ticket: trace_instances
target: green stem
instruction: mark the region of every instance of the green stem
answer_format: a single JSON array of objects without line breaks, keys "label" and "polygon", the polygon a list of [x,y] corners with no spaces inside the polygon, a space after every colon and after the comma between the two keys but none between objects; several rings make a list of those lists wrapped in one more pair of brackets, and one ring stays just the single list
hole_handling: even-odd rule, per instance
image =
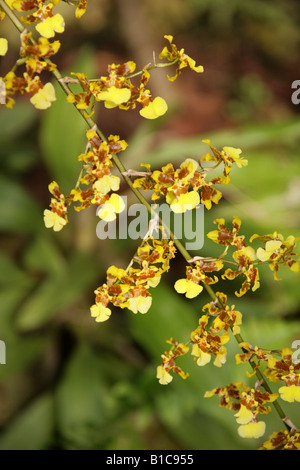
[{"label": "green stem", "polygon": [[[154,63],[154,65],[149,65],[145,67],[144,68],[144,69],[137,72],[135,72],[127,76],[126,75],[126,79],[131,79],[141,75],[146,71],[150,71],[160,68],[171,66],[178,62],[179,59],[177,57],[176,59],[168,63]],[[90,79],[87,81],[92,82],[96,82],[102,79],[98,78],[94,78],[96,79]]]},{"label": "green stem", "polygon": [[[151,206],[142,194],[135,188],[133,186],[131,179],[126,174],[126,169],[117,154],[113,154],[113,161],[127,184],[140,202],[145,206],[150,214],[152,213]],[[24,27],[17,17],[4,1],[5,0],[0,0],[0,6],[10,19],[20,33],[25,33],[25,28]],[[82,116],[89,128],[94,128],[101,139],[105,142],[107,142],[106,138],[92,118],[86,116],[85,112],[77,108],[75,102],[74,104],[75,108]],[[168,228],[168,231],[170,238],[174,239],[174,243],[179,251],[188,263],[192,258],[192,257],[182,244]],[[64,83],[62,75],[56,67],[55,69],[51,72],[67,96],[72,92],[66,83]],[[255,372],[257,377],[267,392],[272,393],[272,391],[257,367],[254,360],[251,359],[248,361]],[[283,421],[288,430],[292,429],[290,425],[286,422],[287,417],[277,400],[272,403],[273,404],[278,414]],[[213,301],[219,301],[220,307],[223,307],[214,290],[208,285],[204,283],[204,287]],[[240,334],[234,334],[235,338],[240,345],[243,341],[243,340]],[[35,39],[31,38],[32,44],[36,44]],[[50,59],[44,58],[46,62],[51,63]],[[172,63],[164,65],[172,65]],[[161,63],[159,66],[163,66]]]}]

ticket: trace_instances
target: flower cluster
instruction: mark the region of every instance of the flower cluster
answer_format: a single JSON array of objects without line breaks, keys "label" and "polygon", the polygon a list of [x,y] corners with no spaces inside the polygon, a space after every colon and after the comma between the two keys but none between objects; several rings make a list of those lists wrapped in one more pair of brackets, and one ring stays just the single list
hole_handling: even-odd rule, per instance
[{"label": "flower cluster", "polygon": [[[98,79],[89,80],[83,73],[73,73],[76,79],[66,77],[65,81],[69,83],[80,83],[82,89],[82,93],[70,93],[68,97],[68,101],[75,104],[77,108],[85,110],[90,108],[90,116],[94,111],[95,102],[103,102],[106,108],[133,109],[140,104],[142,107],[139,112],[141,116],[147,119],[155,119],[165,114],[168,108],[166,101],[161,97],[153,98],[151,92],[147,87],[150,76],[149,70],[161,66],[170,64],[156,64],[144,67],[140,72],[135,72],[136,66],[135,62],[128,61],[122,64],[112,64],[108,66],[107,75],[103,76]],[[192,64],[193,60],[182,53],[172,57],[171,62],[179,61],[181,69],[188,60]],[[132,78],[140,76],[139,84],[132,83]],[[203,68],[189,65],[197,72],[201,72]],[[159,57],[170,59],[170,57],[163,51]],[[165,36],[169,39],[171,37]],[[176,46],[171,45],[177,49]]]},{"label": "flower cluster", "polygon": [[286,430],[280,430],[280,431],[272,433],[268,440],[263,443],[259,450],[300,450],[300,430],[296,430],[294,433],[290,433]]},{"label": "flower cluster", "polygon": [[60,190],[58,185],[54,180],[49,186],[50,193],[54,196],[51,200],[50,206],[51,210],[47,209],[44,212],[44,223],[47,228],[53,228],[54,231],[60,231],[68,222],[67,213],[68,201]]},{"label": "flower cluster", "polygon": [[260,391],[259,387],[253,389],[245,385],[241,382],[236,382],[230,384],[225,387],[219,387],[205,393],[205,397],[211,397],[215,395],[221,397],[220,406],[236,412],[235,415],[236,421],[239,425],[238,430],[239,435],[244,438],[260,438],[265,432],[266,425],[264,421],[258,421],[259,414],[268,414],[271,410],[270,406],[266,406],[266,403],[272,403],[277,399],[278,395],[275,393],[264,392]]},{"label": "flower cluster", "polygon": [[197,296],[203,290],[203,286],[198,284],[201,282],[208,285],[218,282],[218,276],[210,277],[206,274],[214,271],[218,271],[223,268],[223,262],[220,260],[201,259],[195,261],[195,266],[186,266],[186,278],[184,278],[177,280],[174,286],[175,290],[179,293],[184,294],[188,298],[193,298]]},{"label": "flower cluster", "polygon": [[255,234],[251,237],[250,242],[254,239],[258,239],[265,244],[264,248],[261,247],[257,249],[256,254],[258,260],[268,263],[270,268],[274,273],[274,280],[280,280],[277,275],[281,263],[286,266],[293,272],[298,273],[300,270],[299,261],[294,258],[300,255],[300,253],[293,252],[296,244],[299,239],[291,235],[284,239],[283,235],[276,232],[263,236]]},{"label": "flower cluster", "polygon": [[32,41],[32,33],[26,32],[21,34],[21,43],[19,64],[25,64],[25,71],[21,76],[17,76],[14,70],[9,71],[2,79],[6,90],[6,107],[11,108],[15,105],[15,100],[11,97],[16,94],[21,94],[28,93],[32,95],[30,102],[38,109],[46,109],[51,106],[51,103],[56,100],[55,91],[53,85],[49,82],[44,85],[41,80],[40,76],[43,71],[53,71],[56,66],[48,59],[52,56],[60,49],[60,42],[56,41],[50,42],[46,37],[41,37],[36,41]]},{"label": "flower cluster", "polygon": [[[252,361],[253,368],[253,372],[251,375],[247,370],[246,374],[250,377],[256,373],[256,370],[260,367],[261,361],[268,361],[272,356],[271,352],[258,347],[259,346],[253,346],[244,340],[239,343],[239,347],[243,349],[243,353],[236,354],[235,359],[237,364],[247,363],[248,361]],[[253,360],[255,357],[256,361],[256,365]]]},{"label": "flower cluster", "polygon": [[300,402],[300,363],[295,364],[292,359],[292,351],[288,348],[284,348],[281,353],[281,360],[276,359],[275,357],[270,357],[268,360],[268,367],[264,372],[268,379],[273,382],[282,381],[285,385],[280,387],[278,391],[282,400],[289,402]]},{"label": "flower cluster", "polygon": [[289,402],[300,402],[300,363],[293,363],[293,354],[290,348],[285,348],[281,350],[281,360],[274,356],[271,351],[267,351],[259,348],[257,346],[253,347],[248,342],[242,342],[239,346],[245,351],[241,354],[236,355],[236,363],[244,363],[255,357],[258,360],[256,368],[259,367],[262,360],[268,363],[264,373],[270,381],[275,382],[282,381],[285,385],[280,387],[278,391],[282,400]]},{"label": "flower cluster", "polygon": [[[201,203],[209,210],[213,203],[218,204],[223,194],[213,186],[229,183],[229,173],[234,162],[240,167],[247,164],[247,160],[239,158],[235,154],[242,152],[238,149],[224,147],[222,151],[218,151],[212,147],[210,148],[214,149],[215,154],[209,158],[207,154],[203,155],[199,161],[189,158],[182,163],[179,168],[175,170],[173,164],[169,163],[160,170],[156,170],[152,172],[149,164],[141,164],[148,169],[144,176],[135,180],[133,184],[135,188],[140,188],[153,191],[152,200],[156,201],[164,196],[166,201],[174,212],[183,212],[194,208]],[[218,162],[217,165],[223,162],[226,176],[218,176],[209,181],[205,180],[212,168],[204,169],[200,161],[213,159]]]},{"label": "flower cluster", "polygon": [[230,268],[226,269],[221,278],[232,280],[241,275],[246,278],[241,287],[239,292],[234,292],[238,296],[242,296],[252,287],[252,291],[254,291],[260,287],[259,276],[259,271],[254,265],[254,261],[256,258],[255,250],[251,246],[247,246],[243,235],[239,235],[239,230],[241,225],[241,221],[236,215],[233,219],[231,231],[225,224],[225,220],[222,218],[214,221],[218,226],[218,230],[211,231],[206,236],[216,243],[228,247],[232,246],[236,249],[232,255],[234,261],[237,265],[239,269],[233,270]]},{"label": "flower cluster", "polygon": [[162,360],[162,364],[157,367],[157,376],[160,384],[165,385],[169,384],[173,380],[173,376],[169,373],[171,371],[178,374],[181,378],[186,379],[189,374],[184,372],[176,363],[177,358],[186,354],[189,350],[188,346],[175,340],[172,338],[166,342],[172,345],[170,350],[161,355]]},{"label": "flower cluster", "polygon": [[293,252],[298,239],[291,235],[284,240],[284,237],[276,232],[272,234],[261,236],[254,234],[250,239],[250,244],[254,239],[258,239],[266,244],[264,248],[260,247],[256,250],[251,246],[246,244],[245,237],[239,234],[241,223],[240,219],[235,216],[232,225],[232,230],[226,227],[224,218],[214,220],[214,223],[218,224],[218,230],[211,231],[206,235],[216,243],[228,247],[232,246],[236,249],[232,254],[233,261],[238,266],[235,270],[227,268],[221,278],[232,280],[241,275],[246,278],[241,287],[239,292],[234,292],[238,296],[243,296],[251,287],[253,292],[260,287],[259,274],[258,266],[263,263],[268,263],[270,268],[274,273],[275,280],[280,280],[277,275],[281,263],[286,266],[292,271],[296,273],[300,271],[299,264],[299,260],[295,257],[299,257],[299,253]]},{"label": "flower cluster", "polygon": [[176,71],[175,76],[171,77],[167,76],[170,81],[174,81],[178,76],[183,68],[188,67],[200,74],[204,69],[202,65],[196,66],[195,60],[193,59],[185,53],[183,48],[179,51],[177,47],[173,42],[173,36],[169,35],[163,36],[168,40],[171,48],[170,51],[166,45],[158,57],[161,59],[166,59],[170,62],[178,62],[178,66]]},{"label": "flower cluster", "polygon": [[236,164],[238,168],[248,165],[248,161],[240,156],[243,150],[232,147],[225,147],[220,151],[211,145],[211,141],[208,139],[202,141],[207,144],[211,148],[211,153],[207,153],[202,156],[202,160],[207,162],[212,161],[218,165],[222,162],[224,165],[223,176],[219,176],[213,180],[214,185],[217,183],[222,184],[227,184],[231,181],[229,175],[233,167],[233,164]]},{"label": "flower cluster", "polygon": [[149,164],[145,164],[147,171],[145,176],[136,179],[133,183],[133,187],[153,191],[152,200],[157,202],[161,196],[165,197],[166,201],[174,212],[178,213],[183,212],[188,209],[194,209],[200,202],[200,198],[198,190],[203,184],[203,175],[199,170],[200,168],[198,162],[193,159],[186,159],[176,171],[173,164],[169,163],[160,170],[156,170],[152,172]]},{"label": "flower cluster", "polygon": [[[21,17],[21,23],[28,24],[36,23],[35,28],[40,35],[37,42],[33,37],[31,32],[23,31],[20,36],[21,44],[19,58],[16,62],[15,66],[1,79],[4,84],[6,92],[6,107],[11,108],[15,105],[14,95],[27,93],[32,95],[30,102],[38,109],[44,110],[48,108],[56,99],[54,87],[50,82],[43,84],[41,77],[42,72],[46,71],[51,72],[57,67],[50,59],[53,55],[57,53],[61,45],[58,40],[51,42],[48,40],[54,37],[56,33],[60,33],[64,32],[65,25],[63,16],[60,13],[54,14],[53,9],[61,0],[55,0],[49,3],[45,0],[34,0],[25,2],[18,0],[6,0],[7,5],[13,10],[20,12],[29,12],[26,17]],[[0,54],[5,55],[8,49],[7,39],[1,37],[0,42]],[[16,68],[25,65],[25,71],[19,75],[16,74]],[[5,18],[5,12],[1,10],[0,20]]]},{"label": "flower cluster", "polygon": [[[234,304],[230,307],[226,305],[227,297],[223,292],[217,292],[217,300],[209,303],[203,307],[203,311],[208,310],[208,314],[205,314],[200,317],[198,326],[190,335],[190,344],[192,345],[191,354],[198,366],[203,366],[207,364],[211,361],[213,355],[215,359],[213,364],[217,367],[221,367],[226,362],[227,352],[225,345],[230,339],[229,333],[230,329],[234,334],[240,333],[240,325],[242,322],[242,314],[236,310]],[[170,371],[177,373],[182,377],[187,378],[188,374],[181,375],[181,369],[169,366],[169,359],[171,356],[173,362],[173,353],[162,355],[163,362],[158,369],[165,375],[158,377],[161,383],[167,384],[171,382],[172,378]],[[189,348],[185,345],[184,354],[188,352]]]},{"label": "flower cluster", "polygon": [[[119,190],[120,182],[120,178],[111,173],[113,154],[119,153],[127,147],[127,143],[118,136],[109,136],[107,142],[101,140],[95,130],[91,129],[86,132],[88,142],[86,150],[83,154],[79,155],[78,160],[83,163],[82,171],[76,186],[66,198],[57,189],[53,193],[53,188],[58,188],[57,182],[52,182],[49,187],[50,192],[54,195],[56,199],[52,199],[50,206],[51,210],[47,209],[44,211],[45,223],[48,228],[53,227],[54,231],[59,231],[67,222],[67,208],[71,203],[75,203],[74,207],[76,211],[88,208],[93,204],[100,206],[98,214],[100,218],[109,221],[116,219],[116,214],[121,212],[124,208],[124,203],[122,199],[118,194],[113,192]],[[88,189],[82,189],[81,185],[86,185]]]},{"label": "flower cluster", "polygon": [[[203,366],[210,362],[212,355],[215,357],[214,364],[216,367],[220,367],[226,362],[227,352],[225,345],[230,340],[229,332],[231,329],[234,335],[240,332],[240,325],[242,322],[242,314],[236,310],[234,304],[230,307],[226,305],[227,297],[223,292],[217,292],[217,300],[209,303],[203,307],[203,311],[208,310],[208,314],[205,314],[200,317],[198,326],[190,335],[191,341],[193,345],[192,350],[192,355],[195,356],[195,361],[199,366]],[[210,323],[210,317],[214,318]]]},{"label": "flower cluster", "polygon": [[[65,81],[69,83],[80,83],[82,89],[82,93],[70,93],[68,97],[68,101],[75,104],[77,108],[85,110],[90,108],[89,115],[93,114],[96,102],[103,102],[106,108],[133,109],[140,104],[142,107],[139,112],[141,116],[147,119],[155,119],[165,114],[168,108],[166,101],[161,97],[154,98],[147,86],[150,78],[150,70],[159,67],[169,65],[169,63],[149,65],[145,67],[139,72],[135,72],[136,68],[136,63],[132,61],[128,61],[122,64],[112,64],[108,66],[107,72],[107,76],[102,76],[98,79],[89,80],[83,73],[72,73],[76,80],[66,76]],[[195,67],[195,61],[185,54],[182,49],[179,53],[175,45],[171,43],[172,47],[173,52],[169,53],[165,47],[159,57],[166,59],[172,63],[179,62],[179,68],[176,73],[178,76],[178,70],[188,65],[198,73],[204,71],[202,66]],[[132,79],[137,76],[141,77],[138,84],[133,84]],[[172,43],[172,36],[164,36]]]},{"label": "flower cluster", "polygon": [[98,322],[102,322],[108,319],[111,314],[111,309],[106,306],[110,303],[116,307],[127,308],[134,313],[146,313],[149,309],[152,303],[152,298],[149,289],[157,286],[163,273],[169,270],[170,261],[175,255],[175,248],[173,242],[166,239],[158,240],[148,237],[139,247],[133,263],[126,270],[111,266],[107,271],[107,278],[106,283],[96,289],[95,294],[96,294],[95,303],[91,308],[91,314]]}]

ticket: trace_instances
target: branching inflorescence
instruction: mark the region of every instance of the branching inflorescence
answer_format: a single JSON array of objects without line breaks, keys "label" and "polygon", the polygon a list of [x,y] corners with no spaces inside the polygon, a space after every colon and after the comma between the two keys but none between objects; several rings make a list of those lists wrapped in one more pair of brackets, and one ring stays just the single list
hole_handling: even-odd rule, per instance
[{"label": "branching inflorescence", "polygon": [[[152,170],[150,163],[141,163],[142,170],[127,170],[118,155],[127,148],[127,143],[116,135],[105,137],[92,118],[96,105],[124,110],[139,109],[139,114],[146,119],[157,119],[169,110],[166,101],[161,97],[153,97],[148,85],[151,72],[158,68],[176,66],[175,75],[167,78],[173,82],[186,67],[200,74],[204,69],[174,44],[172,35],[164,36],[168,43],[158,57],[162,62],[147,65],[138,72],[133,61],[108,66],[106,75],[98,78],[88,78],[84,73],[75,73],[63,78],[52,59],[61,46],[60,40],[51,39],[65,30],[64,16],[54,11],[61,0],[0,0],[0,21],[8,16],[20,33],[20,54],[13,68],[0,80],[4,85],[1,89],[1,102],[11,109],[15,104],[14,95],[29,94],[32,105],[41,110],[48,109],[56,99],[54,87],[50,81],[42,82],[43,72],[51,72],[66,94],[67,101],[74,105],[88,124],[86,149],[78,157],[82,168],[75,186],[67,196],[62,193],[57,182],[53,181],[49,186],[51,197],[50,208],[44,211],[45,226],[59,232],[68,222],[67,214],[72,205],[77,212],[93,205],[99,207],[98,216],[105,221],[113,221],[124,209],[124,202],[119,194],[120,178],[112,173],[114,166],[141,203],[150,211],[150,206],[142,191],[151,191],[153,204],[164,201],[174,213],[183,213],[202,204],[208,210],[222,199],[221,186],[230,184],[230,172],[234,166],[241,168],[248,164],[240,149],[226,146],[219,150],[208,140],[204,140],[209,150],[197,160],[188,158],[176,170],[171,162],[158,170]],[[173,237],[169,227],[165,227],[159,219],[152,220],[151,228],[137,250],[127,269],[111,266],[107,269],[106,282],[95,290],[95,303],[91,307],[91,314],[98,323],[108,320],[114,307],[126,308],[135,313],[145,314],[151,307],[152,299],[150,290],[158,285],[163,274],[170,269],[171,261],[179,251],[187,262],[186,276],[175,281],[174,289],[189,299],[198,297],[205,288],[212,301],[203,306],[203,315],[185,343],[172,338],[167,341],[172,347],[162,355],[162,363],[157,368],[157,378],[163,386],[172,382],[174,373],[186,380],[188,376],[176,362],[181,356],[191,353],[198,366],[204,366],[212,360],[215,367],[221,367],[226,361],[227,354],[226,345],[233,335],[242,351],[236,355],[236,364],[250,363],[258,379],[253,388],[238,382],[206,392],[205,397],[220,396],[220,405],[233,411],[237,422],[239,435],[246,438],[259,438],[265,433],[265,423],[259,417],[272,411],[268,403],[272,403],[287,429],[276,432],[262,445],[261,449],[300,449],[300,431],[284,413],[277,398],[289,402],[300,402],[300,364],[292,361],[292,351],[288,348],[270,351],[251,345],[241,338],[242,313],[227,303],[227,295],[220,291],[215,292],[211,286],[218,283],[220,277],[224,280],[241,279],[240,289],[234,293],[240,298],[251,289],[254,293],[260,286],[259,268],[266,263],[273,272],[275,281],[280,280],[278,273],[282,265],[299,274],[299,253],[295,252],[297,240],[292,234],[286,238],[276,232],[262,236],[255,234],[248,241],[240,232],[241,221],[236,215],[230,225],[222,218],[215,220],[216,229],[206,235],[223,249],[217,258],[191,256],[179,240]],[[88,0],[66,2],[76,6],[75,14],[79,19],[86,11]],[[0,55],[6,55],[9,46],[6,38],[0,38]],[[282,383],[277,393],[272,393],[267,381]],[[153,237],[153,229],[169,236],[158,239]],[[25,28],[33,23],[39,39]],[[72,92],[73,83],[82,87],[79,93]],[[219,175],[210,178],[211,170],[219,170]],[[262,374],[260,369],[264,362],[267,366]]]}]

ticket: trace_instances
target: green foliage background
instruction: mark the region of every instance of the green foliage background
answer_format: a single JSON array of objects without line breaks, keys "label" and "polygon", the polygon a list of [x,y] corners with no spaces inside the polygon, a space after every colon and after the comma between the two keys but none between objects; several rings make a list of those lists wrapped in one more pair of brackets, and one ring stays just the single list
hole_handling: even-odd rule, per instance
[{"label": "green foliage background", "polygon": [[[0,339],[6,342],[6,365],[0,365],[0,449],[255,449],[262,442],[239,439],[233,414],[219,407],[217,399],[203,399],[204,391],[238,380],[249,381],[245,373],[250,368],[235,365],[234,356],[238,351],[234,339],[229,345],[229,359],[220,370],[211,365],[199,369],[189,355],[180,364],[191,375],[185,382],[177,376],[167,388],[159,385],[155,377],[157,365],[170,337],[185,341],[196,326],[203,306],[208,300],[204,294],[189,302],[173,290],[174,281],[185,273],[185,265],[179,254],[159,286],[153,290],[153,306],[146,316],[116,310],[107,324],[97,324],[90,318],[89,307],[94,301],[94,289],[103,282],[106,269],[110,264],[126,267],[137,246],[134,240],[102,241],[96,238],[96,215],[94,209],[71,215],[69,226],[57,234],[45,229],[42,216],[50,201],[47,186],[54,178],[67,193],[77,180],[79,168],[77,157],[85,148],[85,126],[83,120],[65,100],[61,91],[57,89],[57,100],[48,111],[40,113],[22,98],[12,111],[0,108]],[[173,85],[158,70],[151,80],[152,89],[170,102],[170,112],[157,122],[144,122],[135,114],[112,110],[100,111],[96,118],[101,130],[127,138],[129,146],[122,157],[127,168],[138,168],[141,162],[150,162],[155,169],[170,161],[176,165],[188,157],[198,158],[207,150],[201,139],[210,138],[214,146],[233,146],[241,148],[249,163],[246,168],[232,172],[232,184],[223,189],[224,200],[205,215],[205,231],[212,230],[214,218],[225,217],[230,223],[234,214],[241,217],[243,234],[280,232],[300,236],[300,166],[299,153],[300,131],[299,110],[291,102],[291,82],[299,77],[299,25],[300,9],[297,1],[179,0],[136,0],[102,1],[90,0],[88,12],[78,23],[70,6],[64,7],[68,31],[60,38],[63,45],[58,57],[59,68],[66,74],[70,71],[83,71],[91,76],[104,72],[107,63],[135,60],[139,68],[152,60],[152,50],[159,52],[164,44],[163,34],[171,34],[205,70],[202,76],[185,71]],[[293,340],[300,337],[299,319],[300,305],[299,276],[282,269],[282,282],[275,282],[271,272],[266,269],[261,274],[261,289],[240,299],[234,296],[235,283],[221,283],[220,287],[243,314],[243,338],[264,348],[290,347]],[[8,19],[1,26],[1,36],[8,37],[14,46],[0,64],[0,74],[13,64],[19,39]],[[273,412],[266,417],[268,435],[282,427],[279,418]],[[300,410],[283,402],[283,407],[295,423],[300,423]],[[212,256],[220,254],[218,246],[207,240],[201,254]],[[135,203],[125,186],[121,192]]]}]

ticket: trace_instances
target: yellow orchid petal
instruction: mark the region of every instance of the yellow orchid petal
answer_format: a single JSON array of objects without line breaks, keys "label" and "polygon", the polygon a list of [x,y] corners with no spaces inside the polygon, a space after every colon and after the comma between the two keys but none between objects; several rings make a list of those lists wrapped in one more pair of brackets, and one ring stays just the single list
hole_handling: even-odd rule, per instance
[{"label": "yellow orchid petal", "polygon": [[125,204],[123,198],[117,194],[113,193],[110,197],[109,200],[109,204],[111,204],[114,208],[116,213],[121,213],[125,208]]},{"label": "yellow orchid petal", "polygon": [[97,191],[103,194],[107,194],[108,193],[112,190],[112,191],[116,191],[119,189],[120,185],[120,178],[116,176],[112,175],[105,175],[104,177],[94,183],[94,186]]},{"label": "yellow orchid petal", "polygon": [[220,352],[216,354],[216,357],[213,364],[217,367],[222,367],[222,365],[226,363],[227,356],[227,352],[225,348],[220,348]]},{"label": "yellow orchid petal", "polygon": [[53,228],[54,231],[60,231],[63,227],[67,223],[65,219],[61,217],[55,212],[54,212],[47,209],[44,212],[44,221],[46,228]]},{"label": "yellow orchid petal", "polygon": [[125,204],[123,198],[117,194],[113,193],[105,204],[103,204],[100,208],[98,212],[98,216],[102,219],[108,222],[112,221],[116,219],[116,215],[117,213],[121,213],[125,208]]},{"label": "yellow orchid petal", "polygon": [[166,385],[170,383],[173,379],[172,375],[168,372],[166,371],[162,365],[159,365],[157,368],[157,373],[156,377],[159,379],[159,383],[163,385]]},{"label": "yellow orchid petal", "polygon": [[160,97],[156,97],[149,105],[142,108],[139,112],[141,116],[147,119],[155,119],[163,115],[167,112],[168,108],[166,101],[162,98]]},{"label": "yellow orchid petal", "polygon": [[4,56],[7,52],[8,48],[8,43],[7,39],[4,38],[0,38],[0,56]]},{"label": "yellow orchid petal", "polygon": [[97,322],[103,322],[107,320],[108,320],[111,315],[111,310],[103,305],[102,303],[99,303],[94,305],[90,308],[91,316],[94,317]]},{"label": "yellow orchid petal", "polygon": [[[19,2],[16,2],[16,0],[5,0],[5,1],[10,8],[12,9],[16,9],[16,5],[17,6]],[[23,10],[18,10],[21,11]]]},{"label": "yellow orchid petal", "polygon": [[[200,196],[198,192],[196,191],[191,191],[185,194],[181,194],[178,198],[179,199],[173,198],[171,204],[170,203],[170,208],[176,213],[183,213],[187,211],[187,210],[191,210],[195,208],[199,203],[200,205]],[[168,202],[167,198],[166,201]]]},{"label": "yellow orchid petal", "polygon": [[52,84],[49,82],[34,95],[31,97],[30,101],[35,107],[36,108],[42,110],[49,108],[51,106],[52,102],[56,101],[56,97],[55,90]]},{"label": "yellow orchid petal", "polygon": [[279,249],[282,244],[282,242],[278,240],[270,240],[266,242],[266,251],[273,253],[278,249]]},{"label": "yellow orchid petal", "polygon": [[231,157],[240,169],[242,166],[246,166],[248,165],[248,161],[240,156],[240,155],[242,152],[242,150],[238,148],[239,149],[232,147],[224,147],[223,150],[227,155],[228,153]]},{"label": "yellow orchid petal", "polygon": [[278,392],[279,391],[281,399],[288,402],[292,402],[296,401],[300,402],[300,386],[292,385],[290,386],[284,386],[280,388],[279,388]]},{"label": "yellow orchid petal", "polygon": [[129,304],[128,308],[134,313],[138,313],[139,312],[143,314],[147,312],[151,306],[152,302],[152,297],[148,296],[147,297],[141,296],[137,296],[139,297],[134,297],[129,299]]},{"label": "yellow orchid petal", "polygon": [[206,352],[202,351],[196,343],[194,343],[192,349],[191,355],[196,356],[196,362],[198,366],[203,366],[209,363],[211,359],[211,354]]},{"label": "yellow orchid petal", "polygon": [[149,286],[150,287],[154,288],[155,287],[158,285],[161,279],[161,275],[157,275],[153,278],[148,280],[147,283]]},{"label": "yellow orchid petal", "polygon": [[187,57],[187,61],[190,68],[198,73],[202,73],[204,70],[203,66],[202,65],[196,66],[196,61],[190,57],[188,55]]},{"label": "yellow orchid petal", "polygon": [[278,240],[268,240],[270,241],[266,242],[265,249],[263,248],[258,248],[257,253],[256,251],[257,258],[261,261],[265,261],[269,260],[269,259],[274,252],[279,249],[282,244],[282,242]]},{"label": "yellow orchid petal", "polygon": [[289,267],[289,269],[293,272],[297,273],[300,272],[300,269],[299,262],[294,260],[294,261]]},{"label": "yellow orchid petal", "polygon": [[253,418],[254,416],[253,414],[245,405],[241,404],[240,410],[234,415],[237,419],[236,418],[237,423],[242,424],[246,424],[250,422]]},{"label": "yellow orchid petal", "polygon": [[270,257],[272,253],[270,252],[268,252],[264,249],[260,247],[259,249],[258,247],[256,254],[257,258],[261,261],[265,261],[269,260]]},{"label": "yellow orchid petal", "polygon": [[47,19],[39,23],[35,26],[36,30],[38,31],[40,35],[46,38],[50,38],[55,36],[55,33],[63,33],[65,28],[65,24],[63,16],[59,13],[58,13],[54,15],[54,16],[46,18]]},{"label": "yellow orchid petal", "polygon": [[23,3],[24,5],[24,0],[5,0],[9,7],[20,12],[22,12],[23,11],[22,6]]},{"label": "yellow orchid petal", "polygon": [[113,265],[109,267],[107,271],[107,275],[115,277],[118,279],[120,279],[126,275],[126,270],[119,268],[114,265]]},{"label": "yellow orchid petal", "polygon": [[97,101],[104,101],[104,104],[106,108],[110,109],[118,106],[123,103],[127,102],[130,98],[131,96],[131,92],[129,88],[117,88],[113,86],[104,91],[99,92],[96,97]]},{"label": "yellow orchid petal", "polygon": [[175,283],[174,287],[177,292],[183,294],[185,293],[186,298],[193,298],[200,294],[201,293],[203,289],[203,287],[195,283],[191,280],[184,279],[180,279],[175,282]]},{"label": "yellow orchid petal", "polygon": [[241,437],[246,438],[260,438],[265,432],[266,426],[265,422],[249,422],[248,424],[240,425],[238,429],[238,433]]}]

